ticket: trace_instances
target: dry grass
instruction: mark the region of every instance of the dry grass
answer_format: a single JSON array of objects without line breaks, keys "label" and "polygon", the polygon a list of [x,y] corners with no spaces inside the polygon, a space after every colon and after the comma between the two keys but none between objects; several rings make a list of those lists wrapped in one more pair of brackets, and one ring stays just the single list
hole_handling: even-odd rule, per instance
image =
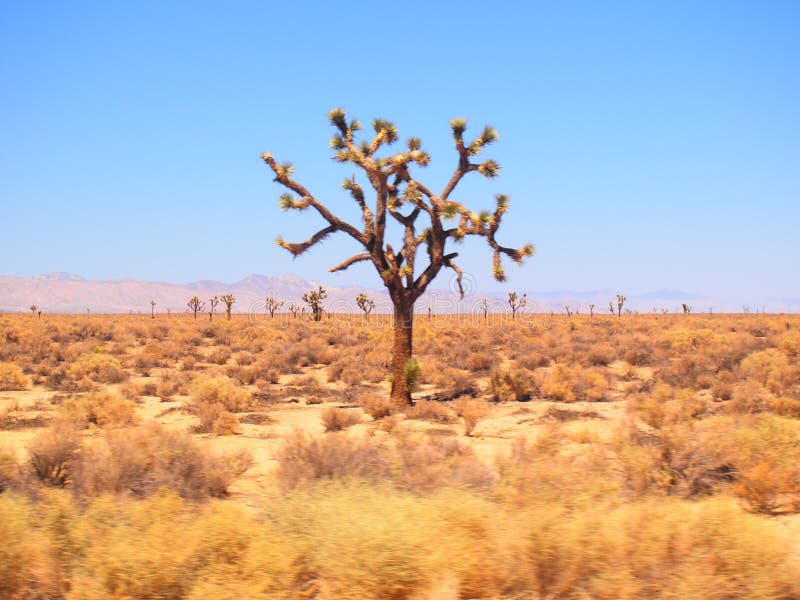
[{"label": "dry grass", "polygon": [[[392,415],[386,380],[391,335],[372,324],[327,320],[310,332],[299,320],[284,327],[253,328],[243,319],[195,322],[181,315],[151,322],[138,317],[45,316],[41,319],[0,318],[0,412],[12,426],[0,434],[0,516],[0,596],[12,598],[255,597],[422,598],[800,598],[794,525],[800,502],[800,317],[661,315],[539,317],[502,326],[444,327],[421,318],[416,327],[416,354],[424,367],[417,405]],[[331,408],[332,401],[355,403],[361,408]],[[261,410],[240,420],[236,412]]]}]

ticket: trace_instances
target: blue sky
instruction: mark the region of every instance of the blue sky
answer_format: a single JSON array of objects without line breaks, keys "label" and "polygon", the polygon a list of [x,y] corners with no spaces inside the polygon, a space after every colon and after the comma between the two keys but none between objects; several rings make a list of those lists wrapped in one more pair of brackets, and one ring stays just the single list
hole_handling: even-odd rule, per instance
[{"label": "blue sky", "polygon": [[302,241],[322,223],[312,214],[283,214],[276,205],[280,190],[258,157],[265,150],[296,164],[297,178],[344,217],[357,215],[339,184],[353,170],[329,160],[327,111],[339,105],[366,123],[379,116],[397,122],[401,137],[420,136],[433,159],[421,179],[440,189],[456,164],[447,121],[456,115],[468,118],[473,131],[489,122],[500,131],[500,141],[486,153],[500,161],[504,171],[496,181],[471,180],[458,198],[476,208],[491,208],[494,193],[507,193],[513,202],[500,235],[510,246],[533,241],[538,254],[520,269],[509,264],[507,285],[492,282],[490,256],[479,239],[460,247],[462,268],[486,291],[608,288],[636,293],[665,288],[732,298],[800,297],[800,35],[800,4],[793,2],[719,2],[419,3],[284,3],[138,2],[4,3],[0,27],[0,274],[26,276],[53,271],[75,272],[89,279],[131,278],[183,282],[204,279],[235,281],[250,273],[296,274],[332,285],[357,284],[380,287],[376,274],[366,265],[335,276],[326,269],[357,250],[343,234],[295,260],[273,244],[278,235]]}]

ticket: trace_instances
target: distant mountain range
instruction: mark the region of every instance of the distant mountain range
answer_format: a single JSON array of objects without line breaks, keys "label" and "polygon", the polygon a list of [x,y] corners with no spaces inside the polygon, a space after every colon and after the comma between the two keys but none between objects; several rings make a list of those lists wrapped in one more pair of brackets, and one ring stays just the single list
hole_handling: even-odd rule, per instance
[{"label": "distant mountain range", "polygon": [[[78,275],[66,273],[49,273],[29,278],[0,276],[0,308],[5,312],[26,312],[34,304],[48,313],[150,313],[152,301],[156,301],[156,312],[187,312],[186,301],[195,294],[205,302],[211,297],[231,293],[237,297],[233,312],[242,313],[264,312],[264,299],[268,293],[285,302],[284,311],[290,302],[301,304],[302,295],[321,284],[294,275],[270,276],[254,274],[234,283],[201,281],[185,284],[131,280],[88,281]],[[683,302],[690,305],[694,312],[742,312],[744,303],[735,300],[715,298],[674,290],[659,290],[642,294],[627,294],[626,308],[642,312],[679,311]],[[617,291],[607,290],[538,292],[515,288],[521,294],[526,291],[528,298],[527,312],[549,312],[564,313],[566,305],[574,312],[588,313],[590,304],[595,304],[595,313],[608,313],[608,301],[615,301]],[[432,289],[417,305],[417,311],[425,311],[430,304],[436,313],[455,312],[477,312],[479,304],[486,296],[493,311],[507,310],[506,293],[482,294],[469,294],[462,300],[450,290]],[[377,312],[390,312],[391,304],[385,291],[355,286],[341,287],[324,286],[328,292],[326,308],[333,312],[357,312],[355,297],[363,291],[378,303]],[[748,310],[774,312],[800,312],[800,299],[767,298],[762,303],[749,305]]]}]

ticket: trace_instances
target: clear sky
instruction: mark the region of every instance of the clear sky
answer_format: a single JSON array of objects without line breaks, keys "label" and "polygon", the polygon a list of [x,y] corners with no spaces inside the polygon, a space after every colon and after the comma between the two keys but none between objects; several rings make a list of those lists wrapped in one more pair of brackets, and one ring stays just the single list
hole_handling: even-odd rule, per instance
[{"label": "clear sky", "polygon": [[472,182],[458,199],[477,208],[491,208],[494,192],[508,193],[512,204],[500,237],[511,246],[533,241],[538,253],[524,268],[508,265],[509,284],[492,283],[490,257],[481,239],[463,245],[461,264],[483,290],[582,290],[605,288],[635,293],[666,288],[724,297],[800,297],[800,2],[339,2],[75,2],[4,2],[0,28],[0,274],[26,276],[61,270],[93,279],[131,278],[183,282],[204,279],[235,281],[250,273],[296,274],[332,285],[359,284],[379,288],[378,276],[366,265],[338,275],[326,270],[356,249],[342,233],[294,261],[273,243],[278,234],[299,242],[321,225],[313,214],[282,214],[276,203],[281,192],[258,155],[267,150],[296,165],[298,179],[343,216],[356,215],[339,183],[353,171],[329,160],[327,110],[340,105],[367,125],[374,116],[396,121],[402,137],[421,136],[433,162],[421,179],[440,189],[456,162],[447,120],[457,115],[468,118],[473,131],[490,122],[501,134],[488,153],[504,167],[498,180]]}]

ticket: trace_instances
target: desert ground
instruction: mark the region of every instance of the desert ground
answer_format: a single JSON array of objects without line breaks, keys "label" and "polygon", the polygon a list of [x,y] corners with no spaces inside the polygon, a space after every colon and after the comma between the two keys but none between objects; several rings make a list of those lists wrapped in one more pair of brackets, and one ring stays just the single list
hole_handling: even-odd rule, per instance
[{"label": "desert ground", "polygon": [[0,598],[632,598],[800,598],[800,315],[573,315],[422,315],[414,322],[415,353],[421,369],[408,374],[415,406],[390,405],[391,318],[383,316],[326,315],[320,323],[279,313],[275,318],[215,315],[63,315],[9,314],[0,317],[0,536]]}]

